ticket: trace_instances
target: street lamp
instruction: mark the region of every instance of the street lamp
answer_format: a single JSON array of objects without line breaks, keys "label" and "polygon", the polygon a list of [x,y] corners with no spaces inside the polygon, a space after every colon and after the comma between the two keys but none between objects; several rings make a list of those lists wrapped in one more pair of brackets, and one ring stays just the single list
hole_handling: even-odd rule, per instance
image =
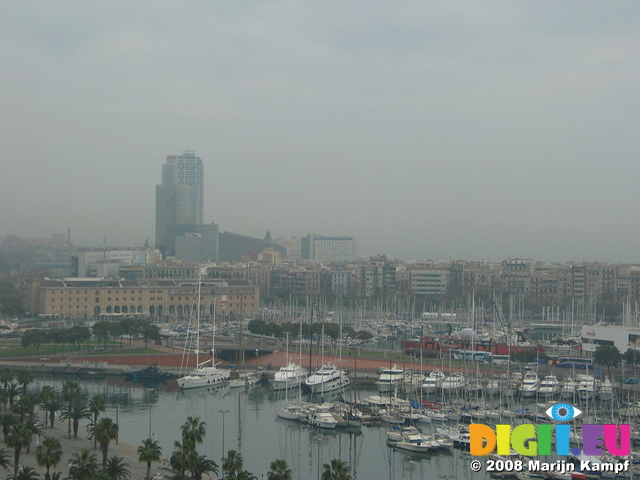
[{"label": "street lamp", "polygon": [[222,459],[224,458],[225,452],[224,442],[225,438],[225,414],[229,412],[229,410],[223,409],[224,410],[219,410],[219,413],[222,413],[223,417],[222,428]]},{"label": "street lamp", "polygon": [[116,404],[116,425],[118,428],[118,435],[116,438],[116,444],[118,444],[119,438],[119,407],[123,406],[125,405],[122,405]]}]

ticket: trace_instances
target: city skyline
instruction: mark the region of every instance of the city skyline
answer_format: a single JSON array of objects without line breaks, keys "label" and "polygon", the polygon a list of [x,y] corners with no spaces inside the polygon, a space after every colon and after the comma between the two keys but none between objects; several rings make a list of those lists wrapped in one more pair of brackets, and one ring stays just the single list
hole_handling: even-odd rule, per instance
[{"label": "city skyline", "polygon": [[385,254],[399,258],[538,259],[549,261],[590,261],[640,263],[636,241],[640,232],[634,213],[640,198],[635,182],[640,171],[638,134],[640,61],[640,5],[631,1],[546,3],[396,4],[374,1],[362,9],[360,4],[281,3],[260,5],[223,2],[180,5],[66,3],[65,5],[7,3],[0,25],[2,141],[7,159],[0,184],[0,236],[15,234],[27,238],[71,231],[74,244],[134,245],[154,238],[154,187],[162,181],[157,172],[168,154],[192,150],[204,161],[204,223],[216,222],[222,230],[262,238],[268,229],[276,237],[317,235],[357,237],[361,256]]}]

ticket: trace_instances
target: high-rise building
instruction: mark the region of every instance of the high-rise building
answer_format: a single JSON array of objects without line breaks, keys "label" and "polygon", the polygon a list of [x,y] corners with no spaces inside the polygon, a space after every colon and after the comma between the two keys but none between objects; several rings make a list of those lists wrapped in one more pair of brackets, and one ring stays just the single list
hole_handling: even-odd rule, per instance
[{"label": "high-rise building", "polygon": [[194,151],[187,150],[181,155],[168,155],[165,163],[162,168],[162,185],[190,185],[195,187],[196,192],[195,215],[195,221],[191,223],[199,224],[203,224],[203,163],[201,157],[196,157]]},{"label": "high-rise building", "polygon": [[160,249],[164,256],[175,256],[175,229],[177,225],[196,224],[196,211],[195,207],[197,195],[196,188],[190,185],[156,185],[156,248]]}]

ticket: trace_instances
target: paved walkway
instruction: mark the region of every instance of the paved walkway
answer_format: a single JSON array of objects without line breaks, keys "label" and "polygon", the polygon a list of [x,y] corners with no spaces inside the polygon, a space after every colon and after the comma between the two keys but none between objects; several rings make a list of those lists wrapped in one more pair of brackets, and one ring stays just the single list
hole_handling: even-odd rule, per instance
[{"label": "paved walkway", "polygon": [[[62,461],[55,467],[51,467],[50,472],[59,471],[63,472],[63,478],[67,477],[69,469],[68,463],[73,454],[78,453],[84,448],[89,449],[91,453],[96,455],[98,463],[102,463],[102,452],[99,447],[94,451],[93,443],[87,439],[86,430],[81,424],[78,433],[78,438],[73,438],[73,429],[71,435],[71,439],[68,438],[67,423],[57,420],[53,428],[44,429],[44,436],[58,438],[61,442],[63,453]],[[137,446],[133,446],[120,441],[117,445],[113,440],[109,446],[108,457],[116,455],[122,457],[124,462],[128,463],[131,476],[131,480],[143,480],[146,476],[146,464],[138,462]],[[31,446],[31,451],[28,455],[23,451],[20,457],[20,464],[33,467],[43,478],[47,468],[38,466],[35,454],[36,447],[43,437],[41,435],[37,440],[34,436]],[[151,477],[169,479],[172,474],[167,461],[163,459],[162,463],[152,462]],[[14,451],[6,446],[2,440],[2,435],[0,435],[0,446],[8,451],[13,461]],[[13,466],[10,471],[4,472],[0,469],[0,478],[13,473]],[[166,455],[167,451],[162,453]]]}]

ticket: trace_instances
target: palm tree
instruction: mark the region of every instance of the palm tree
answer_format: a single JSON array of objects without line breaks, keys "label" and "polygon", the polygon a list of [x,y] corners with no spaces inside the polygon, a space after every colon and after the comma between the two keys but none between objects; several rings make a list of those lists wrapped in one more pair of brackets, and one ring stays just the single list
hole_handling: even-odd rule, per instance
[{"label": "palm tree", "polygon": [[222,461],[222,470],[226,477],[224,478],[235,478],[235,475],[240,472],[243,468],[243,460],[241,454],[234,450],[229,450],[226,457]]},{"label": "palm tree", "polygon": [[35,376],[31,370],[24,368],[17,373],[16,379],[20,385],[22,385],[23,394],[27,394],[27,385],[31,383],[35,380]]},{"label": "palm tree", "polygon": [[98,474],[99,468],[96,455],[91,453],[88,449],[81,449],[81,453],[74,453],[69,461],[69,475],[71,480],[95,480]]},{"label": "palm tree", "polygon": [[[93,416],[93,425],[96,425],[97,423],[100,412],[104,412],[106,409],[106,403],[105,398],[99,395],[96,395],[91,398],[88,405],[88,409]],[[96,447],[96,443],[97,441],[94,435],[94,450]]]},{"label": "palm tree", "polygon": [[208,459],[203,455],[199,455],[194,449],[188,460],[188,469],[191,475],[194,480],[202,480],[203,474],[209,474],[209,472],[218,473],[218,467],[216,463],[212,460]]},{"label": "palm tree", "polygon": [[349,472],[350,468],[346,463],[338,459],[334,459],[328,464],[323,464],[323,472],[321,478],[323,480],[353,480]]},{"label": "palm tree", "polygon": [[[23,424],[30,432],[32,437],[35,436],[39,436],[43,434],[43,431],[40,424],[38,420],[31,416],[24,420]],[[26,448],[26,453],[29,454],[30,452],[30,446],[31,442],[30,441]]]},{"label": "palm tree", "polygon": [[60,441],[56,438],[52,437],[45,437],[41,443],[36,447],[36,458],[38,465],[46,467],[45,480],[51,480],[50,471],[50,467],[56,467],[62,459],[63,452]]},{"label": "palm tree", "polygon": [[8,400],[8,394],[6,390],[4,389],[0,389],[0,403],[2,406],[3,411],[7,410],[6,409],[6,405]]},{"label": "palm tree", "polygon": [[3,367],[5,368],[0,369],[0,382],[2,382],[5,390],[8,388],[9,384],[13,382],[14,377],[12,372],[11,371],[8,367]]},{"label": "palm tree", "polygon": [[292,470],[288,468],[288,463],[284,460],[279,459],[274,461],[270,464],[270,470],[267,475],[267,480],[293,480]]},{"label": "palm tree", "polygon": [[137,452],[139,462],[147,462],[147,467],[146,480],[150,480],[150,474],[151,470],[152,462],[158,462],[161,458],[161,453],[162,449],[159,445],[158,441],[152,439],[152,438],[148,438],[144,440],[142,445],[138,446]]},{"label": "palm tree", "polygon": [[174,480],[185,480],[186,478],[185,472],[187,471],[188,467],[188,462],[190,454],[193,450],[188,447],[184,446],[181,442],[175,441],[174,446],[175,449],[172,454],[169,461],[170,465],[172,469],[175,473]]},{"label": "palm tree", "polygon": [[1,424],[5,443],[7,442],[7,437],[10,432],[13,425],[17,423],[18,417],[14,414],[10,412],[5,412],[0,415],[0,426]]},{"label": "palm tree", "polygon": [[193,417],[189,416],[181,428],[183,443],[188,444],[193,447],[202,443],[206,434],[206,422],[201,422],[199,417]]},{"label": "palm tree", "polygon": [[[65,405],[62,410],[61,415],[61,419],[66,420],[73,423],[74,438],[77,438],[78,434],[79,423],[81,419],[86,418],[90,418],[90,413],[86,404],[80,401],[76,401],[69,406]],[[70,437],[70,431],[69,433],[69,439]]]},{"label": "palm tree", "polygon": [[[67,381],[62,386],[62,397],[65,402],[67,402],[67,412],[71,412],[72,404],[74,401],[80,398],[81,392],[79,384],[77,382]],[[71,438],[71,416],[68,416],[68,437]]]},{"label": "palm tree", "polygon": [[[42,387],[38,396],[38,399],[41,410],[42,408],[46,412],[47,410],[45,406],[47,402],[56,397],[56,393],[53,387],[48,385]],[[48,415],[45,415],[45,421],[44,428],[47,428]]]},{"label": "palm tree", "polygon": [[[63,401],[58,395],[54,393],[53,395],[49,396],[42,400],[41,407],[43,409],[48,413],[50,427],[53,428],[55,419],[56,412],[61,410],[64,405]],[[46,423],[45,426],[46,429]]]},{"label": "palm tree", "polygon": [[37,403],[37,395],[28,393],[24,393],[19,396],[17,401],[15,403],[15,412],[19,414],[21,423],[24,420],[25,416],[32,416],[34,410]]},{"label": "palm tree", "polygon": [[8,397],[9,405],[9,410],[13,410],[14,401],[16,397],[20,394],[20,390],[17,384],[12,382],[5,389],[6,392]]},{"label": "palm tree", "polygon": [[102,418],[95,426],[94,434],[97,441],[102,449],[103,457],[102,465],[104,469],[107,463],[108,451],[110,442],[118,437],[118,425],[113,422],[111,418]]},{"label": "palm tree", "polygon": [[112,456],[107,460],[106,465],[102,467],[101,473],[106,476],[109,480],[128,480],[131,478],[131,474],[129,470],[129,464],[124,461],[122,457]]},{"label": "palm tree", "polygon": [[30,445],[32,438],[32,433],[25,424],[16,423],[12,427],[7,438],[7,446],[14,449],[14,476],[17,474],[20,463],[20,456],[23,449]]},{"label": "palm tree", "polygon": [[9,452],[5,449],[4,448],[0,449],[0,465],[3,469],[8,470],[12,465],[12,461],[11,461]]},{"label": "palm tree", "polygon": [[33,467],[29,466],[21,466],[14,475],[9,476],[7,480],[36,480],[40,479],[40,476]]}]

